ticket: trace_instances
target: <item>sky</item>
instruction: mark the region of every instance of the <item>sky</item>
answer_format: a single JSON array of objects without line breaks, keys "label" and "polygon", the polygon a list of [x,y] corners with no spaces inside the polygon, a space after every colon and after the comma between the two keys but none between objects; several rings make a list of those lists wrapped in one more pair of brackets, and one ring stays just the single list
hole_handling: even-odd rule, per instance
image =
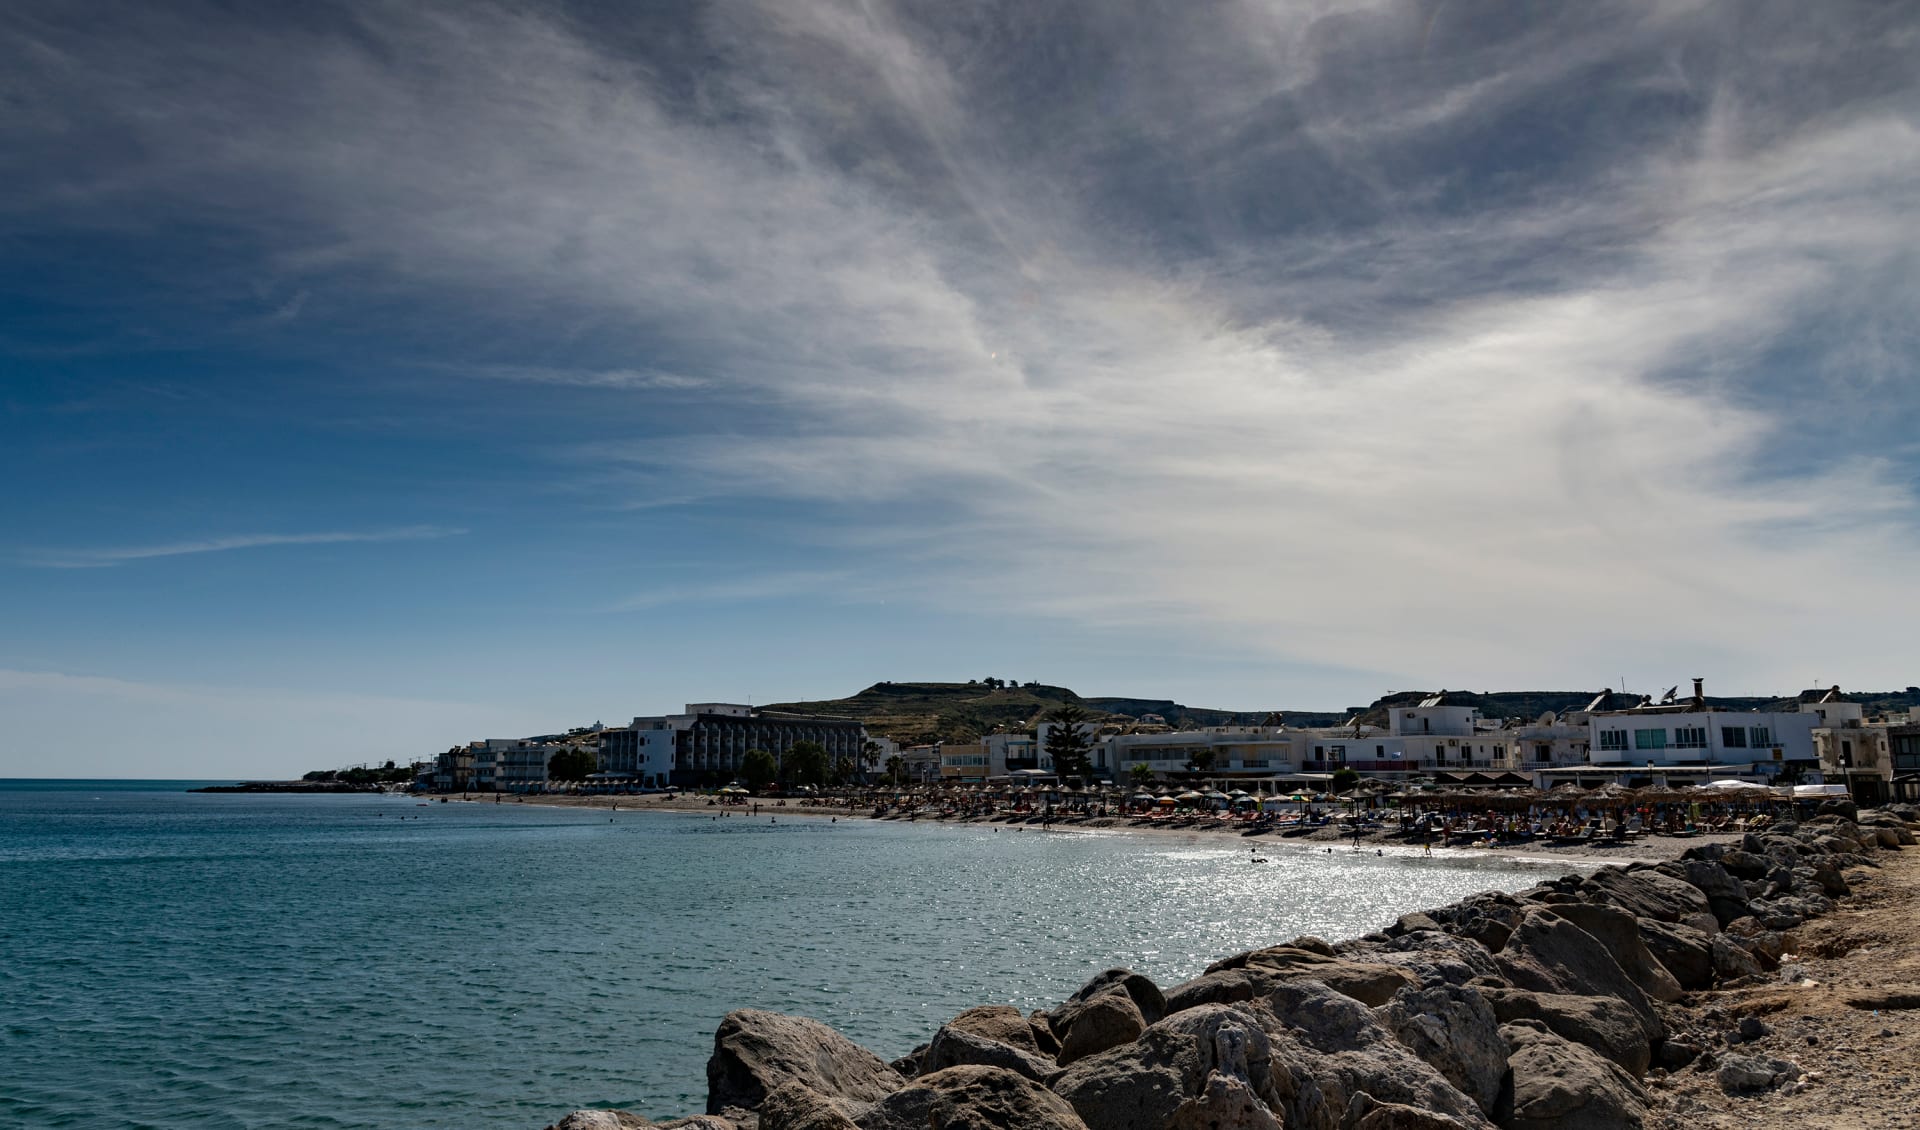
[{"label": "sky", "polygon": [[716,0],[708,3],[130,3],[15,0],[0,17],[0,776],[275,777],[678,709],[684,702],[838,698],[877,681],[1013,678],[1219,708],[1337,710],[1405,689],[1660,689],[1698,675],[1722,695],[1920,684],[1912,627],[1920,621],[1920,10],[1908,3],[1073,1]]}]

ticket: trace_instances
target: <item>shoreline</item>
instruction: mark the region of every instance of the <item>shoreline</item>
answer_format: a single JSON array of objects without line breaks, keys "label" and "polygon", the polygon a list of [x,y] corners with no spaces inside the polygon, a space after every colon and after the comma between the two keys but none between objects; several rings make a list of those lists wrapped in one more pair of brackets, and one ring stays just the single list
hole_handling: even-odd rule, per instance
[{"label": "shoreline", "polygon": [[[1092,835],[1135,835],[1181,839],[1190,843],[1230,842],[1245,847],[1329,847],[1342,854],[1355,840],[1331,825],[1302,833],[1273,832],[1247,837],[1241,828],[1166,827],[1137,823],[1133,817],[1104,817],[1082,822],[1058,822],[1048,829],[1029,822],[977,817],[946,819],[934,816],[917,819],[890,817],[874,818],[867,806],[800,805],[761,801],[755,813],[753,804],[726,806],[731,817],[824,818],[907,825],[958,827],[998,827],[1047,834]],[[1486,859],[1525,864],[1595,867],[1607,864],[1658,863],[1673,859],[1692,846],[1738,844],[1743,833],[1729,831],[1681,837],[1654,835],[1634,841],[1564,845],[1541,843],[1433,846],[1432,856],[1454,859]],[[516,796],[498,803],[641,813],[717,814],[720,807],[699,796],[636,796],[535,794]],[[1360,851],[1379,850],[1388,855],[1426,857],[1420,843],[1397,831],[1372,831],[1359,838]],[[490,805],[492,794],[427,794],[430,800]]]},{"label": "shoreline", "polygon": [[[1916,1125],[1908,1100],[1920,1055],[1920,943],[1911,930],[1920,877],[1914,810],[1853,813],[1851,807],[1716,844],[1693,841],[1661,862],[1564,874],[1510,895],[1491,891],[1402,916],[1382,929],[1335,943],[1308,936],[1221,958],[1196,977],[1165,989],[1124,968],[1101,973],[1058,1007],[1025,1015],[1003,1005],[976,1005],[951,1019],[914,1051],[889,1063],[816,1021],[748,1008],[729,1013],[715,1035],[706,1113],[661,1123],[613,1110],[576,1110],[548,1130],[916,1130],[920,1125],[1016,1125],[1023,1130],[1172,1130],[1293,1126],[1371,1130],[1545,1130],[1563,1124],[1598,1130],[1748,1130],[1820,1125],[1846,1130]],[[1190,829],[1175,832],[1200,842],[1224,837]]]}]

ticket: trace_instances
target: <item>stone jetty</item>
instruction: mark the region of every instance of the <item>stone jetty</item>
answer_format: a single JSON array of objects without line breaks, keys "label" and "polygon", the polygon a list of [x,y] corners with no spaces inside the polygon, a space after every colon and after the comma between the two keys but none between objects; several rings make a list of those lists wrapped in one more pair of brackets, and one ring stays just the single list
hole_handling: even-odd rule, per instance
[{"label": "stone jetty", "polygon": [[[657,1123],[623,1111],[575,1111],[548,1130],[1400,1130],[1623,1130],[1650,1124],[1650,1085],[1680,1072],[1705,1073],[1727,1094],[1760,1095],[1805,1087],[1803,1066],[1788,1057],[1741,1052],[1767,1028],[1752,1016],[1723,1033],[1704,1023],[1696,997],[1706,991],[1795,982],[1794,930],[1833,911],[1850,890],[1848,873],[1877,867],[1875,855],[1912,845],[1918,812],[1907,806],[1861,812],[1836,802],[1812,820],[1747,834],[1738,843],[1695,846],[1674,859],[1564,876],[1515,894],[1491,892],[1402,917],[1381,931],[1333,944],[1313,936],[1226,957],[1183,984],[1165,987],[1124,968],[1102,973],[1054,1009],[1031,1013],[989,1004],[956,1015],[910,1054],[890,1063],[815,1020],[747,1009],[728,1014],[715,1036],[704,1115]],[[1892,987],[1870,1004],[1912,1008],[1920,987]]]}]

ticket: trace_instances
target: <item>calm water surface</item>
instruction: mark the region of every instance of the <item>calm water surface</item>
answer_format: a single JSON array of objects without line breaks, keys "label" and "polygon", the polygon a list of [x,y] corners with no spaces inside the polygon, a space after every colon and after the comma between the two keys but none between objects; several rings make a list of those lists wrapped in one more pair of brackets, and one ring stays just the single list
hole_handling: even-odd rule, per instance
[{"label": "calm water surface", "polygon": [[535,1130],[575,1106],[619,1105],[659,1118],[699,1111],[713,1028],[731,1007],[760,1007],[817,1017],[889,1058],[906,1052],[962,1007],[991,1002],[1049,1008],[1099,969],[1126,964],[1171,985],[1227,953],[1309,932],[1340,939],[1477,890],[1527,887],[1544,872],[1501,862],[1262,847],[1272,864],[1250,865],[1241,839],[1079,835],[874,822],[594,812],[517,805],[429,804],[399,798],[187,794],[184,784],[0,781],[0,1126],[468,1127]]}]

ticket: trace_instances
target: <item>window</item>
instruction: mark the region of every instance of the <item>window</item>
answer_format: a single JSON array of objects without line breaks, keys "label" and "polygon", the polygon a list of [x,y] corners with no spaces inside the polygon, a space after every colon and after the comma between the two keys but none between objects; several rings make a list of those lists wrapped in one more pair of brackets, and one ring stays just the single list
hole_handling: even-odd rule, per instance
[{"label": "window", "polygon": [[1844,767],[1853,767],[1853,756],[1852,745],[1850,741],[1844,740],[1841,743],[1841,765]]},{"label": "window", "polygon": [[1666,748],[1667,731],[1663,728],[1657,729],[1638,729],[1634,731],[1635,746],[1636,750],[1660,750]]},{"label": "window", "polygon": [[1747,748],[1747,733],[1745,728],[1740,726],[1722,726],[1722,745],[1727,748]]},{"label": "window", "polygon": [[1674,747],[1679,748],[1705,748],[1707,744],[1707,730],[1703,727],[1677,727],[1674,733]]},{"label": "window", "polygon": [[1754,726],[1750,730],[1750,743],[1752,747],[1757,748],[1767,747],[1773,744],[1769,727]]},{"label": "window", "polygon": [[1600,734],[1600,750],[1605,751],[1625,751],[1627,747],[1627,732],[1623,730],[1602,730]]},{"label": "window", "polygon": [[1345,747],[1343,744],[1327,746],[1328,752],[1328,756],[1330,760],[1343,762],[1345,757]]}]

